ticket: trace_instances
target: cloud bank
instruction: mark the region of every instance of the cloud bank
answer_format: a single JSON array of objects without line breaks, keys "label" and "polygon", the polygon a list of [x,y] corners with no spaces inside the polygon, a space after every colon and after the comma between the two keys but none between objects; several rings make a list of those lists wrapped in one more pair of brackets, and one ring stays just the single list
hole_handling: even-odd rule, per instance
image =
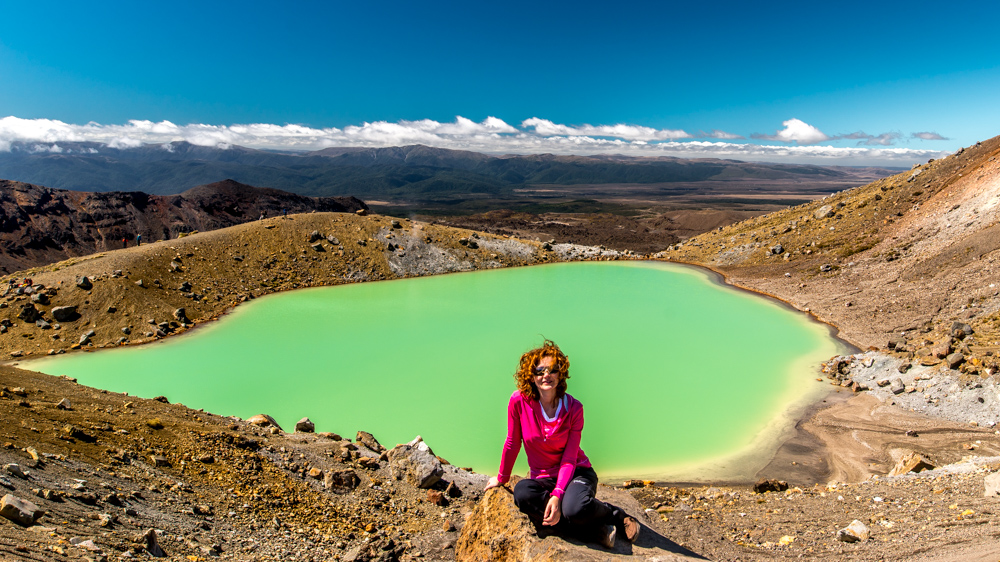
[{"label": "cloud bank", "polygon": [[[417,144],[498,154],[552,153],[557,154],[584,154],[617,153],[638,156],[714,157],[761,161],[857,165],[905,165],[946,155],[944,151],[889,147],[902,136],[898,133],[870,135],[860,132],[830,137],[815,127],[795,118],[782,122],[783,128],[770,135],[754,133],[752,139],[782,143],[778,145],[747,142],[726,142],[745,140],[744,136],[715,129],[691,134],[681,129],[662,129],[626,124],[602,125],[566,125],[533,116],[514,126],[492,116],[478,122],[459,116],[452,122],[440,122],[428,119],[396,122],[379,121],[336,128],[316,128],[294,124],[178,125],[168,121],[131,120],[125,124],[71,124],[49,119],[24,119],[10,116],[0,119],[0,151],[10,151],[15,142],[20,149],[41,152],[99,151],[100,145],[124,150],[152,143],[172,151],[171,142],[185,141],[194,145],[227,148],[233,146],[287,150],[315,150],[330,147],[379,147]],[[820,144],[841,139],[859,139],[859,146],[841,147]],[[911,138],[926,140],[946,140],[936,133],[912,133]],[[95,143],[85,148],[66,148],[65,143]]]}]

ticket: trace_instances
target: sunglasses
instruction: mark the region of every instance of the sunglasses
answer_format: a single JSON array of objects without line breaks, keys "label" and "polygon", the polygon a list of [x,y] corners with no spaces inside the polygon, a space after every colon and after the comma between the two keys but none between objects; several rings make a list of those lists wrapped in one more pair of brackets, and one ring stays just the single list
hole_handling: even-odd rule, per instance
[{"label": "sunglasses", "polygon": [[558,373],[558,370],[553,367],[535,367],[534,372],[535,376],[540,376],[544,374]]}]

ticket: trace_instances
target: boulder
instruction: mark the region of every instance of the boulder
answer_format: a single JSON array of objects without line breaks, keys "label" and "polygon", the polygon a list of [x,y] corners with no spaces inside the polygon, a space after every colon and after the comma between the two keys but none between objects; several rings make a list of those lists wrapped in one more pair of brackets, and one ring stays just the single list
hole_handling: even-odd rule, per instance
[{"label": "boulder", "polygon": [[962,339],[966,336],[973,334],[973,330],[970,324],[955,321],[951,326],[950,335],[957,338]]},{"label": "boulder", "polygon": [[66,410],[70,410],[72,409],[70,400],[66,398],[62,398],[57,404],[57,409]]},{"label": "boulder", "polygon": [[411,444],[399,445],[389,452],[389,464],[392,475],[398,480],[404,480],[417,488],[429,488],[438,482],[444,473],[441,462],[433,454],[423,441],[415,439]]},{"label": "boulder", "polygon": [[347,469],[348,470],[332,471],[327,472],[324,476],[324,486],[335,493],[340,494],[345,494],[354,490],[360,483],[360,479],[353,470]]},{"label": "boulder", "polygon": [[279,424],[274,420],[274,418],[266,414],[258,414],[247,419],[246,422],[256,426],[263,427],[272,426],[283,432],[283,430]]},{"label": "boulder", "polygon": [[91,290],[93,286],[92,282],[88,277],[82,276],[76,280],[76,286],[84,290]]},{"label": "boulder", "polygon": [[777,492],[781,492],[788,489],[788,483],[785,481],[774,479],[760,479],[754,484],[753,489],[755,493]]},{"label": "boulder", "polygon": [[387,450],[380,444],[374,437],[372,434],[362,431],[358,431],[356,437],[356,441],[363,444],[376,453],[381,453]]},{"label": "boulder", "polygon": [[838,540],[850,543],[866,541],[869,538],[870,534],[868,527],[858,520],[854,520],[850,525],[838,531],[837,536]]},{"label": "boulder", "polygon": [[34,304],[26,303],[22,307],[17,316],[20,319],[30,323],[34,323],[40,316],[39,311],[35,308]]},{"label": "boulder", "polygon": [[935,468],[934,464],[929,461],[915,451],[901,457],[888,475],[891,476],[896,476],[913,472],[920,472],[924,470],[930,470]]},{"label": "boulder", "polygon": [[146,550],[149,555],[156,558],[167,557],[167,555],[158,544],[157,539],[157,532],[153,529],[149,529],[143,537],[146,545]]},{"label": "boulder", "polygon": [[317,241],[318,240],[320,240],[321,236],[318,230],[313,230],[310,234],[308,239],[309,243],[313,243]]},{"label": "boulder", "polygon": [[34,303],[44,305],[49,305],[49,299],[47,295],[43,293],[35,293],[31,295],[30,301]]},{"label": "boulder", "polygon": [[67,322],[75,320],[81,316],[77,312],[76,306],[59,306],[51,309],[51,314],[54,319],[59,322]]},{"label": "boulder", "polygon": [[783,245],[779,243],[774,246],[770,248],[770,253],[773,255],[778,255],[783,253],[784,251]]},{"label": "boulder", "polygon": [[14,463],[10,463],[3,466],[4,471],[8,474],[22,479],[27,479],[28,476],[18,464]]},{"label": "boulder", "polygon": [[308,417],[304,417],[297,422],[295,426],[295,432],[300,433],[314,433],[315,429],[315,425]]},{"label": "boulder", "polygon": [[173,313],[173,317],[179,322],[183,324],[191,323],[190,322],[186,315],[186,309],[182,307],[176,309]]},{"label": "boulder", "polygon": [[832,205],[824,205],[817,209],[814,213],[814,217],[817,219],[829,218],[834,216],[834,211]]},{"label": "boulder", "polygon": [[10,494],[6,494],[0,501],[0,516],[20,525],[25,526],[30,526],[44,513],[30,501],[24,500]]}]

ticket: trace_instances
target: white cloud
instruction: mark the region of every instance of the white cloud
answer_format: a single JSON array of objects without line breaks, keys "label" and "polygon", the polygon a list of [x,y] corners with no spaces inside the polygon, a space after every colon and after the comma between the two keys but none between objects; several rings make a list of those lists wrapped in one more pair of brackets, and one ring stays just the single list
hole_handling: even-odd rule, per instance
[{"label": "white cloud", "polygon": [[[896,133],[874,136],[861,132],[830,138],[817,129],[796,119],[785,120],[784,129],[771,136],[754,136],[792,143],[778,146],[724,141],[741,140],[739,135],[716,130],[693,137],[683,130],[659,129],[628,124],[571,126],[535,117],[525,120],[517,128],[493,116],[478,122],[459,116],[452,122],[440,122],[428,119],[396,122],[379,121],[337,128],[315,128],[294,124],[279,125],[263,123],[224,125],[194,124],[180,125],[167,121],[132,120],[124,124],[104,125],[92,122],[84,125],[69,124],[54,120],[8,117],[0,119],[0,151],[10,151],[13,143],[20,143],[29,151],[35,145],[51,152],[67,148],[65,143],[86,141],[117,148],[131,148],[146,144],[158,145],[168,151],[173,150],[172,142],[184,141],[197,145],[225,148],[235,146],[270,149],[313,150],[334,146],[379,147],[415,144],[500,154],[550,153],[559,154],[583,154],[618,153],[637,156],[713,157],[760,161],[858,165],[907,165],[947,155],[941,151],[881,147],[893,140]],[[819,145],[820,139],[855,138],[875,147],[836,147]],[[714,141],[677,140],[690,138],[719,139]]]},{"label": "white cloud", "polygon": [[544,119],[533,117],[522,122],[521,127],[526,129],[532,128],[536,134],[546,136],[567,136],[610,137],[628,140],[649,141],[691,138],[689,134],[683,130],[657,129],[641,126],[621,124],[596,126],[589,125],[571,126],[563,125]]},{"label": "white cloud", "polygon": [[911,134],[911,137],[923,140],[951,140],[935,132],[917,132]]},{"label": "white cloud", "polygon": [[783,122],[784,129],[778,131],[773,135],[754,134],[750,136],[756,139],[769,140],[790,143],[795,143],[799,145],[809,145],[816,144],[830,140],[832,139],[815,127],[795,118]]}]

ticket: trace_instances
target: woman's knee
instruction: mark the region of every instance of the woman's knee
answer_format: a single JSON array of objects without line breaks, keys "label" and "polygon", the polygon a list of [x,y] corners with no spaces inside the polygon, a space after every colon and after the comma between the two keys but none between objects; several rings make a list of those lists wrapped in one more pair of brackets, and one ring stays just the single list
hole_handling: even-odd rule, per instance
[{"label": "woman's knee", "polygon": [[570,485],[562,499],[562,515],[572,522],[580,522],[581,519],[589,518],[589,514],[592,509],[592,504],[594,499],[587,488],[583,486],[576,486]]}]

